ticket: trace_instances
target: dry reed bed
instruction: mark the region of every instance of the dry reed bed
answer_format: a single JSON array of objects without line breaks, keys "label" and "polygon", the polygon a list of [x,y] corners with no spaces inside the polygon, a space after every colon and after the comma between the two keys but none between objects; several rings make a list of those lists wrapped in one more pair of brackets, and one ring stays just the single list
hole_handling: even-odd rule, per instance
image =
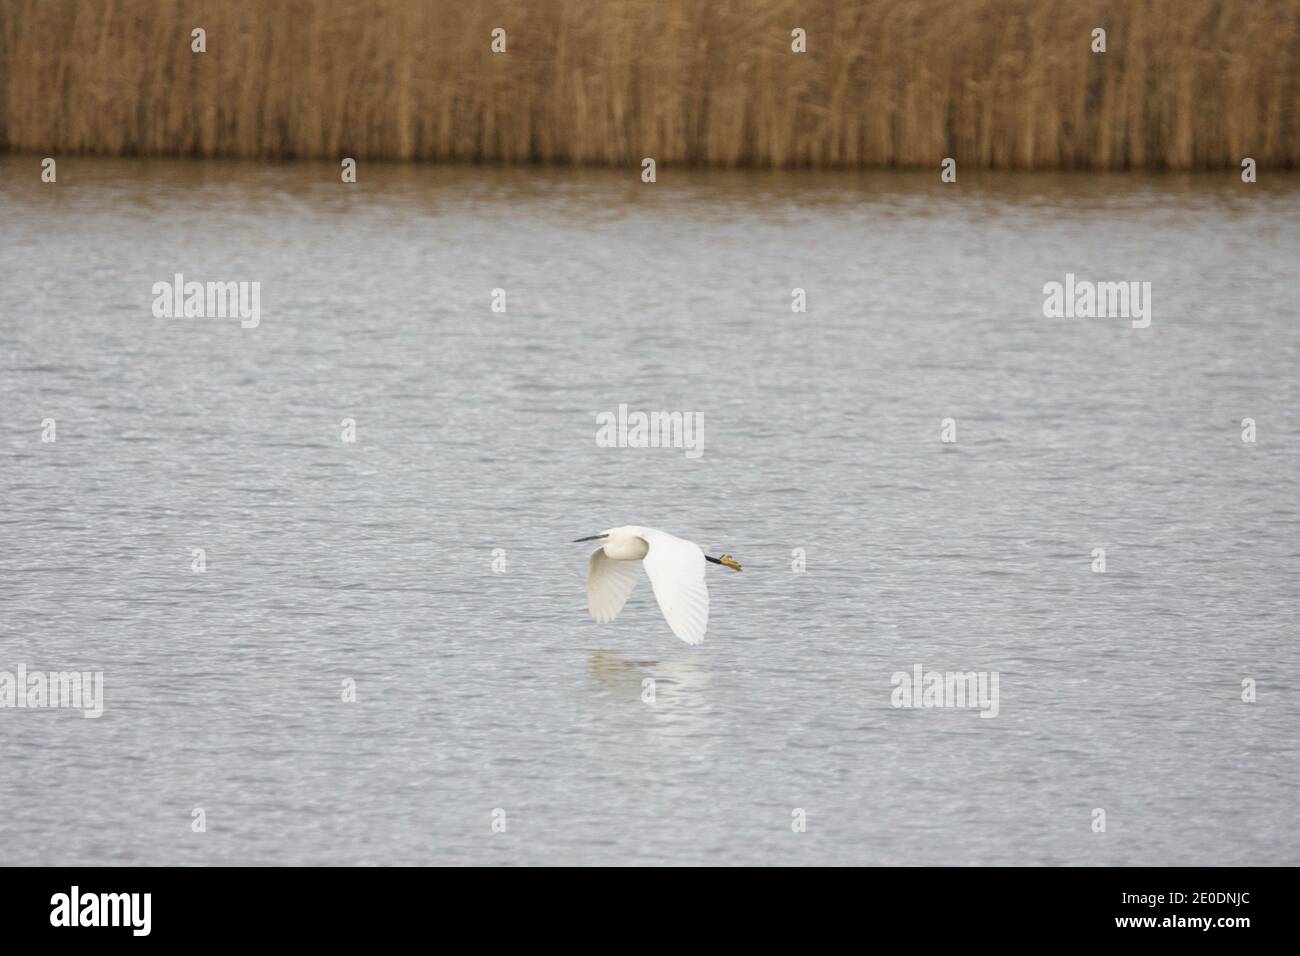
[{"label": "dry reed bed", "polygon": [[[968,166],[1024,168],[1206,168],[1236,166],[1247,155],[1268,166],[1294,166],[1300,156],[1300,0],[579,0],[278,0],[0,0],[0,149],[21,152],[260,157],[341,157],[458,161],[635,164],[648,155],[662,163],[796,167],[936,166],[947,155]],[[1096,25],[1108,30],[1108,53],[1092,54],[1089,34]],[[798,25],[808,32],[808,53],[790,52],[790,30]],[[497,26],[507,29],[508,53],[492,54],[489,34]],[[190,30],[205,28],[209,52],[191,53]]]}]

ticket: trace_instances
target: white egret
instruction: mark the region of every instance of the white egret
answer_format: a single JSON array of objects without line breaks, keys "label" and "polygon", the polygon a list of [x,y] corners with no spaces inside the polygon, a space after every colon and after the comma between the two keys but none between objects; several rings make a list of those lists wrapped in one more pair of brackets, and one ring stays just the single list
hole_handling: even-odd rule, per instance
[{"label": "white egret", "polygon": [[587,584],[589,613],[596,622],[609,623],[617,617],[634,588],[643,563],[661,611],[674,634],[692,646],[704,639],[708,621],[709,598],[705,580],[705,561],[724,566],[738,572],[743,568],[729,555],[709,556],[696,544],[659,530],[636,526],[622,526],[595,535],[578,539],[574,543],[596,540],[605,542],[591,553]]}]

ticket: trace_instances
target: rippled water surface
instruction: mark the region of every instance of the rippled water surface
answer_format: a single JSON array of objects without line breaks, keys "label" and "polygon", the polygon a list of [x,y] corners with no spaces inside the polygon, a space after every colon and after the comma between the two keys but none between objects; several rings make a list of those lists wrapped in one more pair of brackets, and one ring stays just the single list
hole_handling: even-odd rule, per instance
[{"label": "rippled water surface", "polygon": [[[0,159],[0,669],[103,671],[105,715],[89,720],[70,710],[0,709],[0,853],[5,863],[576,863],[1300,864],[1300,653],[1297,649],[1300,181],[1284,178],[984,175],[800,175],[662,172],[653,186],[628,173],[370,166],[345,187],[335,166],[60,159],[57,186],[39,183],[39,156]],[[625,522],[660,527],[739,558],[744,574],[708,567],[713,610],[707,641],[692,649],[671,635],[643,582],[617,623],[599,626],[585,615],[586,536]],[[1045,319],[1042,286],[1066,275],[1152,283],[1151,328],[1120,319]],[[151,285],[173,277],[261,282],[261,321],[154,318]],[[619,407],[703,414],[705,451],[597,447],[595,413]],[[999,712],[891,707],[891,675],[914,669],[999,673]],[[807,290],[807,313],[791,312],[794,288]],[[940,441],[942,419],[954,419],[957,442]]]}]

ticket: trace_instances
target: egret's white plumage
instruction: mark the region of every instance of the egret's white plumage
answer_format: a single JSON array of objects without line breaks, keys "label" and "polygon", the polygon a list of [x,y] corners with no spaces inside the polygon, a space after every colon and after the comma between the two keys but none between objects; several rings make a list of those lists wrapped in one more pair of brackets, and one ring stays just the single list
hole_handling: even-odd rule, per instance
[{"label": "egret's white plumage", "polygon": [[[578,540],[602,539],[603,543],[591,554],[587,585],[589,614],[599,623],[608,623],[616,618],[634,589],[643,565],[658,604],[673,633],[690,645],[703,641],[708,625],[709,597],[705,580],[706,556],[698,545],[659,530],[637,526],[626,526],[611,529],[599,535]],[[741,566],[727,555],[708,560],[739,571]]]},{"label": "egret's white plumage", "polygon": [[641,574],[640,563],[632,560],[617,560],[607,557],[603,548],[597,548],[590,556],[588,578],[588,609],[593,619],[600,623],[610,623],[616,618],[634,589]]}]

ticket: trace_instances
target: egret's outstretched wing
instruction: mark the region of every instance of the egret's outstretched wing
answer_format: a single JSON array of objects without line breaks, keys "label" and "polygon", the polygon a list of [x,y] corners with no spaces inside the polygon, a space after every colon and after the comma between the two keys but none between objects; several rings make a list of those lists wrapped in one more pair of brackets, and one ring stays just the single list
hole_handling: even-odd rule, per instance
[{"label": "egret's outstretched wing", "polygon": [[619,561],[608,558],[601,547],[591,553],[587,584],[589,613],[593,619],[601,623],[611,622],[618,616],[639,579],[642,561]]},{"label": "egret's outstretched wing", "polygon": [[642,536],[649,544],[649,550],[643,562],[657,601],[672,631],[685,642],[693,646],[704,639],[708,621],[709,598],[705,580],[705,561],[703,551],[695,543],[661,532],[643,529]]}]

